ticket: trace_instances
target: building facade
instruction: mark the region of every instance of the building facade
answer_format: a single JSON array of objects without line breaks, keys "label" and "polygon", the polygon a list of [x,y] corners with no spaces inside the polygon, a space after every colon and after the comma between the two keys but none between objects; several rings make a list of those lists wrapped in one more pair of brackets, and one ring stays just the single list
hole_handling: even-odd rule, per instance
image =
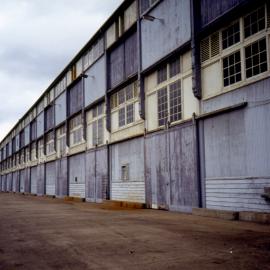
[{"label": "building facade", "polygon": [[118,200],[144,203],[150,208],[189,212],[195,207],[229,210],[270,212],[270,203],[262,196],[270,184],[270,8],[268,1],[234,0],[219,1],[215,0],[125,0],[46,90],[2,141],[0,145],[1,176],[0,187],[1,191],[30,193],[39,195],[68,196],[85,198],[88,202],[101,202],[105,200]]}]

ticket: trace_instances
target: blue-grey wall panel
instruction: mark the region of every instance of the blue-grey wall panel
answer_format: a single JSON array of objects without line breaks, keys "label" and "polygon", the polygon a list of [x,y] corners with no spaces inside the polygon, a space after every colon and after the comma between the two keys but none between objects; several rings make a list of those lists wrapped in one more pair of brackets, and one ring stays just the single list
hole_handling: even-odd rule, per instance
[{"label": "blue-grey wall panel", "polygon": [[105,63],[105,57],[103,56],[92,66],[85,72],[88,76],[85,80],[85,106],[86,106],[92,103],[105,95],[106,88],[106,84]]},{"label": "blue-grey wall panel", "polygon": [[37,137],[39,137],[44,134],[44,112],[40,113],[37,117]]},{"label": "blue-grey wall panel", "polygon": [[66,92],[63,92],[55,101],[55,125],[57,125],[64,121],[66,118],[66,113],[67,115],[66,108]]},{"label": "blue-grey wall panel", "polygon": [[26,193],[30,193],[30,188],[31,190],[30,183],[31,185],[30,180],[30,168],[26,168],[25,170],[24,168],[25,179],[25,183],[24,190]]},{"label": "blue-grey wall panel", "polygon": [[218,17],[222,15],[228,11],[242,2],[246,1],[244,0],[228,0],[224,1],[216,0],[201,0],[201,22],[203,26],[209,23]]},{"label": "blue-grey wall panel", "polygon": [[31,187],[30,192],[33,194],[37,194],[37,180],[38,182],[37,177],[38,179],[37,170],[37,166],[33,167],[31,167]]},{"label": "blue-grey wall panel", "polygon": [[99,202],[107,198],[108,176],[107,152],[107,148],[98,148],[100,149],[90,151],[90,152],[86,153],[86,200],[94,202]]},{"label": "blue-grey wall panel", "polygon": [[249,102],[247,107],[228,113],[205,120],[203,129],[204,135],[204,146],[206,197],[206,207],[211,208],[226,209],[230,210],[263,211],[270,212],[270,203],[268,203],[261,197],[264,187],[270,187],[270,120],[270,106],[269,102],[270,98],[270,79],[266,79],[261,81],[212,99],[203,102],[203,111],[209,112],[245,101]]},{"label": "blue-grey wall panel", "polygon": [[193,207],[198,207],[199,203],[196,157],[196,146],[195,127],[190,123],[185,123],[185,124],[172,128],[168,131],[164,131],[147,136],[145,144],[147,149],[145,151],[146,155],[145,159],[146,165],[146,200],[148,205],[155,207],[181,211],[191,211]]},{"label": "blue-grey wall panel", "polygon": [[56,196],[61,197],[67,196],[68,194],[68,183],[67,164],[67,158],[61,158],[63,159],[58,159],[56,162],[56,175],[57,173],[56,182]]},{"label": "blue-grey wall panel", "polygon": [[48,195],[56,195],[56,163],[57,162],[54,161],[46,163],[45,167],[46,179],[46,189],[45,193]]},{"label": "blue-grey wall panel", "polygon": [[189,41],[191,37],[190,14],[190,0],[166,0],[168,1],[163,1],[155,8],[148,14],[162,20],[147,21],[149,20],[142,20],[141,32],[142,38],[142,65],[143,69],[145,69],[153,64],[157,61],[188,41]]},{"label": "blue-grey wall panel", "polygon": [[15,151],[18,151],[20,148],[20,138],[19,133],[17,136],[16,134],[15,143]]},{"label": "blue-grey wall panel", "polygon": [[69,194],[70,196],[79,197],[85,198],[85,154],[83,153],[84,154],[80,154],[73,156],[72,155],[69,159]]},{"label": "blue-grey wall panel", "polygon": [[45,164],[41,164],[37,166],[37,195],[44,195],[45,193]]},{"label": "blue-grey wall panel", "polygon": [[84,101],[83,100],[83,87],[82,80],[78,80],[75,85],[71,85],[73,86],[69,89],[69,115],[71,115],[77,112],[81,109],[82,109]]},{"label": "blue-grey wall panel", "polygon": [[13,189],[12,187],[13,192],[19,192],[19,173],[20,172],[17,171],[13,172],[12,180],[13,182]]},{"label": "blue-grey wall panel", "polygon": [[12,173],[9,173],[7,176],[7,191],[12,192]]},{"label": "blue-grey wall panel", "polygon": [[25,145],[28,145],[30,142],[30,125],[27,125],[24,130],[25,140]]}]

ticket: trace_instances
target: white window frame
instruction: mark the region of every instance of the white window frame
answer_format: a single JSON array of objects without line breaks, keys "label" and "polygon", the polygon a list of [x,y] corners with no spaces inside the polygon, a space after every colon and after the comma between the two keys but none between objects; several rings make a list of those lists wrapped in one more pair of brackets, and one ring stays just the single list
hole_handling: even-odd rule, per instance
[{"label": "white window frame", "polygon": [[[82,115],[80,114],[74,117],[69,121],[70,129],[69,128],[70,147],[73,147],[81,144],[84,143],[83,134],[83,122]],[[77,137],[79,133],[80,135],[80,140],[77,141]],[[75,122],[75,126],[72,122],[70,121],[74,121]],[[78,125],[76,122],[77,121],[80,123]],[[78,121],[79,117],[80,119],[80,121]]]}]

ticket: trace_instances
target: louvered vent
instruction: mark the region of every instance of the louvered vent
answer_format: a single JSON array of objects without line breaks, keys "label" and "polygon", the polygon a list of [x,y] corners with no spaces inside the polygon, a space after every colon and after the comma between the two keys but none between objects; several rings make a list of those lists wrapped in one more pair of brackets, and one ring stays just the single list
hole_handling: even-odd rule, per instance
[{"label": "louvered vent", "polygon": [[270,28],[270,3],[267,3],[267,28]]},{"label": "louvered vent", "polygon": [[219,32],[217,32],[211,35],[211,57],[217,56],[218,55],[220,51]]},{"label": "louvered vent", "polygon": [[201,61],[202,63],[209,59],[210,57],[210,49],[209,38],[207,38],[201,41]]}]

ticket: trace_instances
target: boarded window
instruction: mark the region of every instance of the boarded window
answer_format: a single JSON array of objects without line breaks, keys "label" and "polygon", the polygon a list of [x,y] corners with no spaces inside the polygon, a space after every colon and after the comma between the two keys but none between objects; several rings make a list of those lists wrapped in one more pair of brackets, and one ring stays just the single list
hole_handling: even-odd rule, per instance
[{"label": "boarded window", "polygon": [[46,109],[45,114],[45,129],[48,130],[52,128],[53,128],[54,124],[54,110],[53,106],[50,106]]},{"label": "boarded window", "polygon": [[125,41],[125,73],[126,77],[128,77],[136,73],[138,69],[138,65],[137,58],[138,60],[137,53],[137,34],[135,33]]}]

